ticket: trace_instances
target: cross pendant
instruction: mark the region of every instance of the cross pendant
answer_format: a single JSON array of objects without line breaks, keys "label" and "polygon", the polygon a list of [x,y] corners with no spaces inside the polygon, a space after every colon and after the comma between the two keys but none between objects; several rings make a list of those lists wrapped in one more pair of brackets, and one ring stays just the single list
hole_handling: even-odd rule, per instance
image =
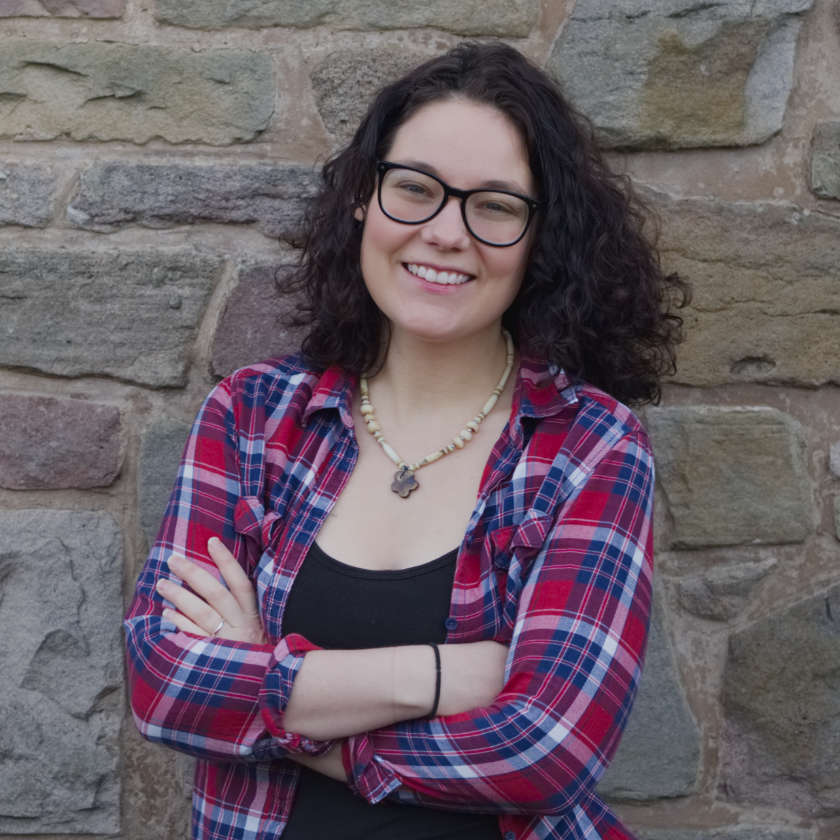
[{"label": "cross pendant", "polygon": [[394,474],[394,480],[391,485],[391,490],[402,498],[408,498],[411,492],[417,489],[420,486],[414,476],[414,472],[407,466],[403,466]]}]

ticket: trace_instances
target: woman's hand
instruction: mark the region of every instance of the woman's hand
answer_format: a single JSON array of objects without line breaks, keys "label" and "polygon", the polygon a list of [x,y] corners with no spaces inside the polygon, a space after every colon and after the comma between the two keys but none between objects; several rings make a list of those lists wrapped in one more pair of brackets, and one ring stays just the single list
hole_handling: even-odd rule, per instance
[{"label": "woman's hand", "polygon": [[168,561],[169,568],[190,587],[192,591],[168,579],[160,578],[157,583],[157,591],[175,606],[175,610],[166,608],[162,616],[173,623],[182,631],[201,636],[209,636],[255,644],[266,644],[267,640],[259,614],[254,587],[242,568],[220,539],[214,537],[209,540],[207,547],[209,555],[219,570],[224,583],[197,564],[177,555],[172,555]]}]

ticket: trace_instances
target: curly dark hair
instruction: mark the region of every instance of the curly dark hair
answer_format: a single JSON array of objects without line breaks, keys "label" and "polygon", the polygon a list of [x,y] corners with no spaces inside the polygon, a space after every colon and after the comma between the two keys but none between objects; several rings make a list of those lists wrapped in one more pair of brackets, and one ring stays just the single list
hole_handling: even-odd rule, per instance
[{"label": "curly dark hair", "polygon": [[298,323],[309,327],[301,348],[310,363],[322,369],[335,363],[356,374],[373,369],[379,359],[389,325],[366,290],[360,267],[361,224],[353,212],[367,205],[376,185],[376,162],[386,157],[398,127],[427,103],[457,97],[493,106],[505,113],[523,136],[541,204],[528,265],[521,289],[502,319],[523,353],[560,366],[575,379],[586,380],[624,402],[637,404],[659,400],[661,376],[675,372],[675,346],[681,338],[682,320],[672,310],[687,303],[689,292],[684,280],[662,272],[656,250],[643,231],[652,215],[634,193],[628,178],[611,173],[596,144],[592,124],[573,109],[550,78],[515,49],[503,43],[466,42],[416,68],[378,93],[349,145],[323,165],[323,186],[308,211],[302,263],[289,284],[304,300]]}]

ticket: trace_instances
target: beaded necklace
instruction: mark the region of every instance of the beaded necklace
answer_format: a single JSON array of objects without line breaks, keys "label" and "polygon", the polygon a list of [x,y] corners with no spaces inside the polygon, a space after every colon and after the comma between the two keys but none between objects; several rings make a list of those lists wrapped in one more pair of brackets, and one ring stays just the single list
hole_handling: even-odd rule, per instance
[{"label": "beaded necklace", "polygon": [[416,471],[465,446],[479,430],[479,426],[494,407],[505,387],[513,367],[515,354],[512,337],[507,330],[501,330],[506,344],[506,363],[502,375],[480,411],[445,445],[412,464],[406,463],[386,440],[376,416],[374,408],[370,400],[368,378],[363,375],[360,379],[361,402],[360,411],[369,431],[386,454],[398,467],[391,485],[391,490],[402,498],[406,498],[420,486],[415,477]]}]

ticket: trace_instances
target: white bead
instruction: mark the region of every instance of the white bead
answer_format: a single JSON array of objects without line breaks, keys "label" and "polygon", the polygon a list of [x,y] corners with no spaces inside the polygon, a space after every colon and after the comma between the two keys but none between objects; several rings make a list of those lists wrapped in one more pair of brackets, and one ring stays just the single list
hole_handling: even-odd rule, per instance
[{"label": "white bead", "polygon": [[466,428],[459,433],[459,437],[465,442],[467,442],[471,440],[473,436],[473,432],[470,429]]},{"label": "white bead", "polygon": [[373,415],[374,411],[373,407],[368,403],[362,403],[360,410],[361,415]]},{"label": "white bead", "polygon": [[455,447],[461,449],[464,447],[465,443],[463,439],[459,436],[455,437],[452,442]]},{"label": "white bead", "polygon": [[470,420],[465,426],[474,433],[477,433],[479,429],[479,423],[474,420]]}]

